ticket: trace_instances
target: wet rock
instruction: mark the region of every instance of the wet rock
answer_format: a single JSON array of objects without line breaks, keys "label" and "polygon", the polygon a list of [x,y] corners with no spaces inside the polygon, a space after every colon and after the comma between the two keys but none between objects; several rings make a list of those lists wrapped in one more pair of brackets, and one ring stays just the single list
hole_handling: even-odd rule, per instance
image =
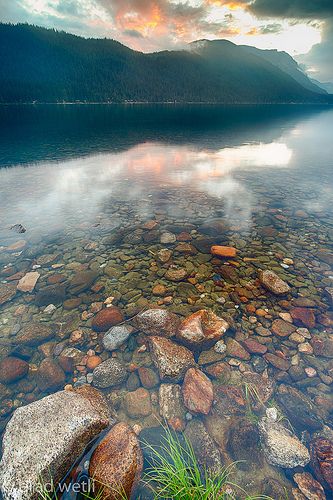
[{"label": "wet rock", "polygon": [[316,356],[320,356],[329,358],[333,358],[333,335],[327,335],[323,334],[319,335],[314,335],[311,341],[311,344],[313,348],[313,351]]},{"label": "wet rock", "polygon": [[38,280],[40,276],[41,275],[37,272],[30,272],[26,274],[25,274],[19,281],[17,285],[17,290],[23,292],[31,292],[33,291]]},{"label": "wet rock", "polygon": [[326,496],[323,488],[320,483],[313,478],[311,474],[307,472],[299,473],[294,474],[293,478],[295,482],[298,486],[300,490],[305,496],[308,500],[326,500]]},{"label": "wet rock", "polygon": [[230,380],[231,376],[231,368],[229,364],[224,362],[217,362],[205,367],[205,372],[211,377],[219,380],[222,382],[226,383]]},{"label": "wet rock", "polygon": [[287,385],[281,385],[276,396],[278,402],[295,428],[301,430],[317,430],[321,428],[323,424],[323,422],[319,414],[317,408],[307,396],[294,387]]},{"label": "wet rock", "polygon": [[282,319],[276,319],[272,324],[272,330],[274,334],[282,338],[287,337],[293,333],[296,329],[296,327],[288,322]]},{"label": "wet rock", "polygon": [[180,340],[191,347],[200,348],[220,340],[229,327],[229,324],[223,319],[210,310],[199,310],[182,321],[177,336]]},{"label": "wet rock", "polygon": [[149,309],[144,311],[137,316],[135,320],[136,326],[143,332],[148,335],[156,335],[160,336],[173,337],[177,333],[180,323],[180,318],[175,314],[170,312],[165,309]]},{"label": "wet rock", "polygon": [[229,431],[229,435],[227,444],[227,448],[231,456],[234,461],[253,461],[256,456],[258,456],[259,450],[259,432],[256,426],[246,418],[237,418],[233,423]]},{"label": "wet rock", "polygon": [[274,381],[270,377],[247,371],[242,374],[242,381],[244,385],[246,384],[249,388],[255,391],[255,397],[251,404],[252,408],[257,409],[261,408],[266,403],[272,398],[274,391]]},{"label": "wet rock", "polygon": [[122,422],[115,425],[98,445],[92,455],[89,467],[89,474],[94,480],[98,490],[103,491],[103,498],[108,498],[116,500],[120,500],[125,495],[130,498],[132,492],[139,480],[141,475],[143,464],[143,460],[142,453],[138,439],[136,435],[130,427],[125,423]]},{"label": "wet rock", "polygon": [[241,342],[242,344],[249,353],[254,354],[265,354],[267,351],[267,346],[264,345],[260,343],[253,339],[249,338]]},{"label": "wet rock", "polygon": [[63,370],[56,361],[50,358],[45,358],[41,363],[37,372],[37,382],[39,389],[43,392],[49,392],[57,390],[63,387],[66,381],[65,374]]},{"label": "wet rock", "polygon": [[215,238],[201,238],[193,240],[193,244],[198,251],[204,254],[210,254],[211,252],[211,248],[216,241]]},{"label": "wet rock", "polygon": [[202,225],[199,228],[199,232],[206,235],[217,237],[222,237],[220,236],[228,230],[228,228],[226,222],[222,219],[213,219],[209,221],[207,221]]},{"label": "wet rock", "polygon": [[26,406],[18,408],[14,413],[6,428],[3,440],[3,454],[0,469],[0,482],[4,499],[9,500],[17,499],[28,500],[41,481],[49,483],[51,471],[54,484],[58,483],[83,451],[91,440],[110,424],[110,417],[107,405],[102,395],[92,388],[86,387],[75,391],[63,391],[53,394]]},{"label": "wet rock", "polygon": [[181,430],[184,430],[185,426],[185,418],[186,410],[183,401],[182,395],[181,386],[177,384],[161,384],[159,390],[159,402],[160,414],[168,423],[172,427],[175,422],[181,425]]},{"label": "wet rock", "polygon": [[15,224],[11,226],[10,225],[10,230],[12,230],[16,232],[17,233],[21,234],[26,232],[26,228],[21,224],[17,223],[19,224]]},{"label": "wet rock", "polygon": [[91,287],[98,276],[98,273],[95,271],[89,270],[87,271],[82,271],[77,273],[73,278],[70,283],[68,288],[71,293],[75,295],[79,294]]},{"label": "wet rock", "polygon": [[96,387],[101,388],[106,388],[114,386],[119,385],[125,381],[127,377],[127,372],[125,367],[118,359],[114,358],[110,358],[97,366],[93,372],[93,383]]},{"label": "wet rock", "polygon": [[214,395],[216,402],[214,406],[214,411],[220,416],[240,415],[245,414],[247,408],[247,404],[245,398],[244,393],[241,387],[229,385],[219,385],[215,387]]},{"label": "wet rock", "polygon": [[25,361],[21,359],[13,357],[7,357],[0,360],[0,382],[6,384],[15,382],[20,379],[26,376],[29,370],[29,364]]},{"label": "wet rock", "polygon": [[162,249],[158,251],[157,256],[158,260],[163,263],[165,263],[169,261],[171,259],[172,255],[172,251],[168,249]]},{"label": "wet rock", "polygon": [[107,308],[103,309],[93,318],[92,323],[92,329],[97,332],[106,332],[112,327],[124,321],[124,317],[122,313],[119,308],[115,306],[112,306]]},{"label": "wet rock", "polygon": [[65,285],[61,284],[56,284],[54,285],[50,285],[40,289],[36,294],[35,298],[35,302],[37,306],[41,307],[45,307],[51,304],[56,305],[61,304],[65,301],[66,295],[66,289]]},{"label": "wet rock", "polygon": [[224,279],[229,282],[234,283],[238,283],[239,279],[238,273],[235,268],[229,265],[224,265],[219,268],[219,272]]},{"label": "wet rock", "polygon": [[149,338],[150,347],[152,352],[152,356],[154,363],[158,369],[161,380],[169,379],[176,381],[181,380],[188,368],[195,365],[193,354],[186,348],[175,343],[168,339],[162,337],[154,336]]},{"label": "wet rock", "polygon": [[275,272],[269,270],[259,271],[259,279],[262,285],[271,292],[277,295],[282,295],[288,293],[290,289],[289,285],[278,276]]},{"label": "wet rock", "polygon": [[331,288],[325,288],[325,294],[328,299],[329,302],[332,307],[333,305],[333,287],[329,287]]},{"label": "wet rock", "polygon": [[153,288],[152,290],[152,294],[156,296],[162,297],[166,295],[168,291],[167,287],[165,285],[161,284],[156,284]]},{"label": "wet rock", "polygon": [[185,431],[185,436],[192,446],[196,457],[197,457],[198,463],[212,474],[219,474],[223,466],[222,464],[221,457],[218,447],[208,433],[204,425],[201,421],[194,419],[187,424]]},{"label": "wet rock", "polygon": [[310,460],[310,456],[307,449],[293,433],[286,428],[280,423],[272,420],[266,417],[263,417],[258,424],[260,434],[261,442],[265,457],[270,464],[279,466],[285,468],[294,468],[298,466],[304,467]]},{"label": "wet rock", "polygon": [[211,408],[213,401],[213,386],[209,378],[197,368],[191,368],[186,372],[182,388],[183,398],[185,406],[192,412],[194,413],[207,415]]},{"label": "wet rock", "polygon": [[4,283],[6,284],[0,283],[0,306],[10,301],[15,297],[16,293],[16,285],[12,284]]},{"label": "wet rock", "polygon": [[311,467],[318,481],[329,491],[333,491],[333,440],[323,437],[319,437],[311,441],[310,446],[311,463]]},{"label": "wet rock", "polygon": [[18,241],[6,247],[6,251],[9,252],[19,252],[23,250],[26,246],[27,242],[24,240],[18,240]]},{"label": "wet rock", "polygon": [[20,345],[24,344],[28,345],[33,346],[37,345],[53,337],[55,332],[53,328],[47,324],[39,323],[30,323],[23,326],[15,338],[15,343]]},{"label": "wet rock", "polygon": [[152,410],[150,395],[149,391],[142,387],[132,392],[128,392],[125,396],[124,400],[124,404],[127,414],[132,418],[138,418],[147,416],[151,414]]},{"label": "wet rock", "polygon": [[159,384],[160,381],[158,375],[155,371],[150,368],[146,367],[142,366],[144,367],[139,367],[138,372],[138,373],[142,386],[146,388],[147,389],[151,389],[155,387]]},{"label": "wet rock", "polygon": [[235,258],[237,253],[236,247],[235,249],[234,247],[222,246],[215,245],[211,247],[211,252],[213,256],[221,258]]},{"label": "wet rock", "polygon": [[188,275],[188,271],[184,268],[178,268],[170,267],[165,274],[165,278],[170,281],[174,282],[178,282],[184,280]]},{"label": "wet rock", "polygon": [[165,232],[161,234],[160,241],[163,244],[172,244],[176,242],[176,235],[172,233],[168,232]]},{"label": "wet rock", "polygon": [[249,360],[251,357],[247,350],[244,349],[241,344],[234,339],[232,338],[228,338],[226,342],[226,346],[227,348],[226,352],[228,356],[235,357],[244,360]]},{"label": "wet rock", "polygon": [[301,307],[295,307],[290,310],[290,313],[293,319],[299,322],[303,325],[308,328],[314,328],[316,321],[315,315],[313,309]]},{"label": "wet rock", "polygon": [[133,332],[134,328],[129,325],[120,325],[112,327],[104,336],[103,339],[103,345],[106,350],[111,351],[118,349],[129,337]]},{"label": "wet rock", "polygon": [[277,355],[271,353],[267,353],[264,355],[264,359],[270,364],[279,370],[283,371],[287,371],[290,367],[290,362],[286,359]]}]

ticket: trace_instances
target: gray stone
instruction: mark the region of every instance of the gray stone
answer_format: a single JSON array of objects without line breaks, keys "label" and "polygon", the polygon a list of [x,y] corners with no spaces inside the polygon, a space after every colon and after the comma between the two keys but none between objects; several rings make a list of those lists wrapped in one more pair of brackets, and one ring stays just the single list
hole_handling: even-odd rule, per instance
[{"label": "gray stone", "polygon": [[115,326],[111,328],[108,332],[106,332],[103,338],[103,345],[106,350],[111,351],[118,349],[128,338],[135,329],[129,325],[123,325]]},{"label": "gray stone", "polygon": [[126,380],[127,376],[127,372],[125,367],[118,359],[114,358],[110,358],[99,365],[94,369],[93,374],[93,383],[96,387],[101,388],[106,388],[118,385],[122,383]]},{"label": "gray stone", "polygon": [[14,413],[6,428],[3,440],[3,454],[0,466],[0,485],[4,500],[27,500],[40,498],[36,491],[42,480],[45,485],[52,477],[55,484],[60,481],[69,468],[80,455],[91,440],[111,423],[107,405],[102,395],[96,390],[87,385],[75,391],[60,391],[28,405],[17,409]]},{"label": "gray stone", "polygon": [[293,468],[299,466],[303,467],[309,463],[310,459],[310,455],[308,450],[301,442],[298,437],[280,423],[263,416],[258,425],[262,446],[266,459],[270,464],[279,466],[285,468]]}]

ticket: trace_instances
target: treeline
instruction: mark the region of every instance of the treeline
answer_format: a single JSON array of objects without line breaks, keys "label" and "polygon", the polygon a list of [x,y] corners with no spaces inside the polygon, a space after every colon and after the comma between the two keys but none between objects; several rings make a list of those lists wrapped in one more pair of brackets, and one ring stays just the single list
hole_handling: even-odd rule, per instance
[{"label": "treeline", "polygon": [[171,102],[267,103],[272,102],[325,102],[326,97],[306,89],[283,71],[262,59],[229,42],[217,45],[209,44],[204,50],[170,51],[148,54],[134,51],[113,40],[105,39],[87,39],[66,33],[24,24],[14,25],[0,23],[0,103],[38,102],[122,102],[126,101]]}]

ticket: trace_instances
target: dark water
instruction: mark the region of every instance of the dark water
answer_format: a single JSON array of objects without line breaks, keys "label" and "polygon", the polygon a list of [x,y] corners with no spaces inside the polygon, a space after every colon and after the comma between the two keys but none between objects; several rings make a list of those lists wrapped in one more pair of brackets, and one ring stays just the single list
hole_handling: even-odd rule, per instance
[{"label": "dark water", "polygon": [[[276,385],[266,406],[277,406],[281,384],[294,388],[309,399],[325,425],[332,426],[333,396],[332,299],[329,292],[333,285],[333,109],[324,107],[274,106],[209,107],[205,106],[27,106],[0,108],[0,353],[3,359],[11,354],[30,363],[30,373],[16,381],[0,380],[0,401],[1,424],[3,429],[14,409],[69,384],[92,383],[92,376],[86,360],[94,354],[106,360],[111,354],[103,348],[102,337],[91,330],[91,319],[110,295],[127,319],[155,303],[184,317],[199,309],[208,308],[229,318],[231,327],[225,335],[242,343],[250,337],[284,362],[282,366],[259,353],[241,354],[229,351],[219,359],[231,372],[231,384],[242,385],[243,374],[249,372],[261,373]],[[140,379],[133,373],[122,386],[105,390],[109,400],[114,402],[120,419],[141,426],[148,435],[160,416],[157,387],[149,390],[152,404],[150,414],[139,418],[129,414],[125,403],[126,394],[141,385]],[[248,469],[239,471],[241,483],[262,494],[267,473],[290,491],[291,474],[281,469],[267,470],[254,453]],[[45,357],[57,358],[68,346],[77,349],[73,371],[53,383],[40,382],[39,366]],[[128,368],[132,363],[150,367],[156,372],[149,354],[137,354],[143,336],[135,334],[115,353]],[[291,292],[282,298],[263,290],[257,279],[259,269],[272,269],[291,286]],[[237,247],[237,258],[223,263],[212,259],[207,248],[214,243]],[[206,418],[184,416],[184,422],[204,424],[214,438],[223,414],[213,409]],[[299,426],[291,408],[279,408],[309,445],[314,433],[304,422]],[[15,291],[19,280],[33,270],[40,275],[32,292]],[[30,323],[42,325],[49,333],[36,340],[22,341],[22,334]],[[72,279],[88,270],[95,273],[94,279],[78,290],[73,289]],[[261,416],[260,410],[254,413],[247,403],[247,409],[231,411],[235,425],[244,418]],[[293,328],[287,336],[277,333],[273,323],[282,318]],[[238,455],[230,443],[230,460],[247,459],[251,452],[247,443]],[[178,283],[167,278],[166,271],[171,269],[186,269],[185,277]],[[214,363],[201,363],[196,353],[201,369],[208,374],[217,389],[223,383],[208,370]],[[166,265],[158,261],[157,254],[164,247],[174,252]],[[164,244],[160,239],[164,232],[171,232],[176,241]],[[157,220],[157,226],[149,231],[142,226],[150,220]],[[27,230],[23,234],[9,227],[19,223]],[[160,294],[153,290],[157,284],[165,287]],[[325,342],[325,349],[318,348],[318,339]],[[190,247],[178,245],[183,238]],[[256,478],[249,487],[249,476]],[[206,239],[206,247],[197,243]]]}]

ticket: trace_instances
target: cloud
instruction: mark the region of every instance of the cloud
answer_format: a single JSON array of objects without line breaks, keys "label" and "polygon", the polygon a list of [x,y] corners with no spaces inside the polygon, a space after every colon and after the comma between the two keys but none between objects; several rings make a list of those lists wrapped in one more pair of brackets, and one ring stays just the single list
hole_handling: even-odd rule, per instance
[{"label": "cloud", "polygon": [[333,0],[255,0],[249,5],[248,9],[255,14],[265,17],[297,18],[302,19],[307,18],[312,19],[310,18],[324,19],[333,15]]},{"label": "cloud", "polygon": [[316,44],[307,54],[299,56],[297,60],[304,65],[310,76],[323,82],[333,82],[333,17],[326,21],[322,34],[322,40],[320,44]]}]

